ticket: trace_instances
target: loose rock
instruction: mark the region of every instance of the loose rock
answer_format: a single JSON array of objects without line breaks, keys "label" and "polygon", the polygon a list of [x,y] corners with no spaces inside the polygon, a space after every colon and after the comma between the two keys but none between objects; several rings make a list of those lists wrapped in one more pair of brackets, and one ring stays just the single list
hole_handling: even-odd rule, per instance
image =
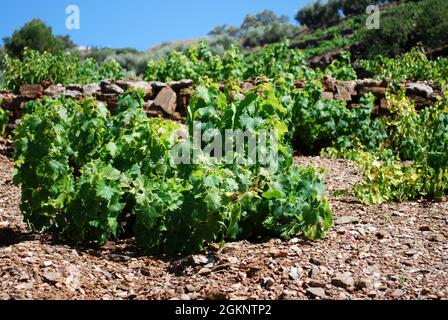
[{"label": "loose rock", "polygon": [[169,115],[173,115],[175,113],[177,105],[177,97],[175,92],[169,87],[164,87],[159,93],[154,101],[154,105],[157,107],[160,107],[163,111]]},{"label": "loose rock", "polygon": [[332,279],[331,283],[337,287],[340,287],[346,289],[350,287],[354,286],[354,280],[351,275],[352,274],[346,273],[337,273]]},{"label": "loose rock", "polygon": [[336,224],[334,225],[340,225],[355,224],[359,223],[359,218],[354,216],[344,216],[337,218],[334,223]]},{"label": "loose rock", "polygon": [[307,295],[308,295],[314,298],[322,298],[320,299],[326,298],[326,294],[324,289],[322,288],[308,288],[306,291]]}]

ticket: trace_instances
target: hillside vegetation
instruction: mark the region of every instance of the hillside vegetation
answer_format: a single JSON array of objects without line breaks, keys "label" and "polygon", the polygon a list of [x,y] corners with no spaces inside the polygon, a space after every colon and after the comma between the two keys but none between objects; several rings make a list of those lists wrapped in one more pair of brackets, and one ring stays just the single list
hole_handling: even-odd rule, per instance
[{"label": "hillside vegetation", "polygon": [[[321,239],[332,226],[332,216],[321,172],[313,168],[294,165],[293,154],[300,153],[352,160],[362,172],[363,180],[346,192],[365,205],[407,200],[444,198],[448,191],[448,146],[447,57],[429,60],[424,48],[443,45],[445,29],[429,26],[428,13],[434,21],[445,21],[446,1],[423,0],[389,5],[383,14],[382,29],[366,31],[363,27],[365,16],[355,11],[345,11],[347,15],[339,24],[305,32],[288,39],[248,51],[244,42],[254,29],[277,25],[287,27],[286,18],[276,18],[268,13],[247,18],[240,31],[231,31],[240,41],[230,44],[221,54],[214,51],[214,42],[201,41],[181,51],[171,51],[167,55],[148,61],[143,77],[159,86],[174,80],[192,79],[196,86],[185,112],[184,125],[161,118],[149,118],[145,112],[144,91],[131,88],[120,97],[117,110],[110,110],[94,98],[72,99],[65,97],[28,101],[23,108],[25,114],[13,134],[15,153],[14,183],[21,186],[21,209],[26,221],[34,230],[51,233],[58,238],[76,242],[104,245],[107,241],[134,234],[138,246],[146,252],[171,253],[199,252],[211,243],[268,236],[288,239],[299,236],[309,239]],[[4,60],[5,86],[17,92],[25,84],[85,84],[106,78],[119,79],[125,77],[123,68],[114,60],[100,64],[92,59],[82,59],[74,52],[41,52],[27,47],[18,58],[7,54]],[[325,96],[326,89],[337,85],[354,86],[361,69],[380,81],[366,80],[383,95],[379,113],[373,93],[360,91],[356,101]],[[264,143],[252,159],[250,145],[231,146],[232,152],[224,159],[216,149],[227,149],[226,130],[246,133]],[[356,57],[349,51],[339,51],[339,58],[320,68],[309,67],[308,59],[318,53],[350,46],[355,43],[363,48]],[[424,93],[433,103],[422,108],[405,95],[412,90]],[[8,124],[8,113],[0,109],[1,130]],[[298,40],[315,43],[301,49]],[[266,133],[270,129],[275,139],[267,139]],[[213,37],[230,30],[215,30]],[[403,12],[412,13],[412,19],[402,16]],[[440,5],[440,10],[429,10],[432,5]],[[346,2],[329,1],[326,10],[333,4]],[[321,10],[319,6],[304,10]],[[367,58],[380,52],[384,55]],[[197,144],[196,133],[202,137]],[[381,34],[393,30],[387,37]],[[384,80],[388,86],[378,86]],[[403,52],[401,56],[387,57]]]}]

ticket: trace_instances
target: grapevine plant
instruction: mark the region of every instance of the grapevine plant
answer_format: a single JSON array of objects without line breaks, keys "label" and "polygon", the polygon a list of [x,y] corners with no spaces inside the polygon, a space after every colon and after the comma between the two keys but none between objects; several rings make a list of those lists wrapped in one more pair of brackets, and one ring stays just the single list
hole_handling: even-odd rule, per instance
[{"label": "grapevine plant", "polygon": [[[191,252],[202,250],[207,243],[266,235],[288,238],[301,234],[310,239],[322,238],[331,225],[331,215],[328,202],[325,196],[321,173],[311,168],[302,168],[292,165],[287,129],[282,122],[293,116],[288,106],[281,103],[287,98],[278,96],[278,91],[267,85],[256,88],[243,99],[228,100],[213,86],[199,88],[191,106],[188,121],[188,131],[194,130],[194,123],[200,121],[209,129],[223,130],[228,126],[250,128],[255,134],[262,128],[274,124],[280,132],[278,146],[281,160],[274,170],[244,163],[219,163],[213,156],[201,153],[197,162],[176,164],[172,150],[176,146],[193,143],[191,139],[182,140],[176,135],[179,125],[171,121],[147,118],[143,108],[143,92],[128,92],[120,99],[118,114],[112,115],[101,103],[88,99],[81,102],[61,98],[56,100],[46,99],[29,103],[22,123],[15,131],[15,161],[14,182],[22,187],[21,209],[27,222],[33,229],[50,233],[59,238],[73,241],[103,244],[108,240],[130,232],[135,235],[138,246],[147,252]],[[217,114],[224,114],[221,122]]]}]

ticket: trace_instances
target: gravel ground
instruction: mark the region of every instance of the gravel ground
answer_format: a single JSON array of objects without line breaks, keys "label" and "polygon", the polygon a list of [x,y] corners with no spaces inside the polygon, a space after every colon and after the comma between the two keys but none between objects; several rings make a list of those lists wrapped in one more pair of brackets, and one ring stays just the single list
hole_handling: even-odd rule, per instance
[{"label": "gravel ground", "polygon": [[333,191],[348,189],[362,178],[349,161],[324,159],[317,157],[298,157],[295,162],[326,169],[327,188],[336,223],[325,240],[313,242],[296,239],[287,242],[274,239],[252,243],[245,241],[227,244],[223,250],[211,247],[204,255],[174,258],[139,256],[132,239],[116,243],[109,243],[101,249],[85,248],[54,242],[47,236],[31,233],[22,220],[19,207],[20,189],[11,184],[13,161],[0,156],[0,299],[264,299],[448,299],[448,202],[417,201],[366,207],[345,196],[333,197]]}]

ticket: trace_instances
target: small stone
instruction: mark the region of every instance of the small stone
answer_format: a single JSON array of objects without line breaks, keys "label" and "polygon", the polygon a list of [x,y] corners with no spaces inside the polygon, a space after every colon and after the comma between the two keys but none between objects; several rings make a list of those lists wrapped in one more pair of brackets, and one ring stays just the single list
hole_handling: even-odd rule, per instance
[{"label": "small stone", "polygon": [[39,85],[33,85],[25,84],[20,86],[20,94],[23,98],[32,100],[41,98],[44,92],[43,86]]},{"label": "small stone", "polygon": [[196,265],[205,265],[209,263],[209,258],[203,255],[192,255],[191,258],[191,262]]},{"label": "small stone", "polygon": [[81,85],[77,84],[70,84],[66,86],[67,90],[77,91],[81,92],[83,91],[83,87]]},{"label": "small stone", "polygon": [[312,266],[311,270],[310,270],[308,275],[309,275],[310,278],[318,278],[320,276],[321,272],[319,268],[315,266]]},{"label": "small stone", "polygon": [[391,295],[393,297],[398,298],[404,295],[404,291],[400,289],[397,289],[393,291]]},{"label": "small stone", "polygon": [[356,80],[357,86],[362,87],[376,87],[380,86],[381,82],[380,81],[369,78],[364,79]]},{"label": "small stone", "polygon": [[134,281],[134,277],[131,275],[130,274],[126,274],[125,276],[124,274],[124,278],[127,282],[132,283]]},{"label": "small stone", "polygon": [[407,266],[412,266],[410,267],[414,266],[414,262],[410,260],[403,260],[402,263]]},{"label": "small stone", "polygon": [[252,278],[256,276],[262,269],[260,266],[252,265],[254,266],[250,266],[248,272],[247,270],[246,275],[248,278]]},{"label": "small stone", "polygon": [[29,280],[29,278],[28,274],[24,273],[20,276],[19,281],[24,281]]},{"label": "small stone", "polygon": [[404,253],[406,256],[414,256],[418,254],[418,252],[414,250],[409,250]]},{"label": "small stone", "polygon": [[379,97],[384,97],[387,91],[387,88],[383,87],[370,87],[370,88],[363,90],[362,89],[359,93],[360,95],[364,95],[366,93],[371,92],[374,96]]},{"label": "small stone", "polygon": [[128,292],[126,292],[128,291],[118,290],[114,293],[120,298],[126,298],[128,296]]},{"label": "small stone", "polygon": [[339,292],[339,293],[335,298],[335,300],[346,300],[348,299],[347,295],[343,292]]},{"label": "small stone", "polygon": [[160,108],[166,113],[169,115],[173,115],[175,113],[177,105],[177,96],[175,92],[169,87],[164,87],[158,94],[155,100],[154,99],[154,104],[155,106]]},{"label": "small stone", "polygon": [[392,216],[396,217],[400,217],[404,215],[400,212],[398,211],[393,211],[392,214]]},{"label": "small stone", "polygon": [[189,284],[187,286],[186,284],[186,288],[185,286],[187,292],[192,293],[200,291],[202,287],[199,283],[199,285],[195,285]]},{"label": "small stone", "polygon": [[282,250],[274,249],[270,251],[270,255],[275,258],[286,257],[288,256],[288,251],[284,250]]},{"label": "small stone", "polygon": [[64,94],[64,97],[72,99],[80,99],[82,97],[82,93],[80,91],[70,90],[66,90]]},{"label": "small stone", "polygon": [[15,287],[18,290],[31,290],[33,288],[34,284],[31,282],[27,282],[29,283],[24,283],[20,284]]},{"label": "small stone", "polygon": [[137,81],[133,80],[118,80],[120,81],[115,81],[116,86],[117,85],[125,91],[130,89],[137,90],[142,90],[144,93],[144,98],[147,99],[151,98],[151,97],[153,93],[153,87],[147,82],[140,80]]},{"label": "small stone", "polygon": [[168,86],[167,84],[162,82],[156,81],[150,81],[149,83],[152,87],[154,90],[155,91],[159,91],[164,88]]},{"label": "small stone", "polygon": [[47,281],[48,282],[52,283],[56,283],[60,281],[61,280],[61,276],[57,273],[53,272],[47,272],[43,274],[43,279]]},{"label": "small stone", "polygon": [[154,101],[152,100],[146,100],[143,105],[143,109],[148,116],[148,117],[153,118],[163,117],[165,114],[163,110],[161,108],[154,105]]},{"label": "small stone", "polygon": [[339,272],[333,277],[331,282],[334,286],[339,287],[346,289],[350,287],[354,286],[354,281],[350,273],[341,273]]},{"label": "small stone", "polygon": [[144,267],[140,268],[140,273],[145,276],[151,276],[152,274],[151,269],[147,267]]},{"label": "small stone", "polygon": [[111,260],[115,262],[126,262],[130,260],[130,257],[118,254],[111,254],[110,257]]},{"label": "small stone", "polygon": [[337,218],[335,221],[335,225],[342,225],[353,224],[357,224],[359,223],[359,219],[358,217],[350,216],[344,216]]},{"label": "small stone", "polygon": [[180,300],[187,301],[191,300],[191,297],[190,296],[186,294],[182,294],[180,297]]},{"label": "small stone", "polygon": [[59,85],[51,85],[44,91],[44,95],[55,98],[58,98],[65,94],[65,89],[62,85],[58,84]]},{"label": "small stone", "polygon": [[294,245],[298,243],[299,243],[300,239],[298,238],[293,238],[287,243]]},{"label": "small stone", "polygon": [[83,92],[84,96],[92,96],[97,94],[100,93],[101,89],[101,87],[97,84],[88,84],[83,86]]},{"label": "small stone", "polygon": [[440,233],[433,235],[430,236],[429,240],[433,242],[445,242],[446,239],[444,235]]},{"label": "small stone", "polygon": [[430,289],[424,288],[422,289],[420,294],[423,295],[428,295],[432,294],[432,291]]},{"label": "small stone", "polygon": [[45,267],[48,267],[54,264],[53,263],[52,261],[44,261],[43,264]]},{"label": "small stone", "polygon": [[108,80],[105,80],[101,81],[101,89],[103,93],[110,94],[120,95],[124,93],[124,90],[117,85]]},{"label": "small stone", "polygon": [[310,263],[314,264],[312,265],[321,266],[323,263],[323,261],[319,259],[313,257],[311,258],[310,259]]},{"label": "small stone", "polygon": [[431,231],[431,230],[430,226],[426,225],[422,225],[424,226],[420,226],[419,231],[423,231],[421,232],[427,231]]},{"label": "small stone", "polygon": [[366,289],[371,289],[373,288],[373,284],[371,280],[365,279],[360,279],[355,282],[355,288],[359,290]]},{"label": "small stone", "polygon": [[119,279],[123,279],[123,275],[122,277],[121,273],[115,273],[115,276]]},{"label": "small stone", "polygon": [[206,276],[210,274],[211,274],[212,270],[208,268],[203,268],[199,270],[198,275],[202,276]]},{"label": "small stone", "polygon": [[110,279],[111,277],[112,279],[112,274],[109,272],[105,270],[101,271],[101,272],[105,277]]},{"label": "small stone", "polygon": [[322,288],[315,288],[311,287],[306,290],[306,294],[314,298],[322,298],[322,299],[326,297],[325,290]]},{"label": "small stone", "polygon": [[263,278],[262,283],[265,288],[269,290],[271,288],[274,286],[275,282],[271,277],[265,277],[267,278]]},{"label": "small stone", "polygon": [[422,83],[411,83],[413,82],[406,84],[406,90],[408,94],[414,94],[421,95],[426,98],[430,97],[431,95],[434,91],[429,85]]},{"label": "small stone", "polygon": [[298,270],[298,268],[296,267],[292,267],[288,275],[291,280],[298,280],[300,276]]},{"label": "small stone", "polygon": [[280,300],[288,300],[292,299],[297,296],[297,291],[293,290],[283,290],[279,297]]},{"label": "small stone", "polygon": [[355,87],[356,87],[356,81],[337,81],[336,86],[336,92],[335,99],[339,100],[350,101],[352,100],[352,96],[358,95],[357,94]]},{"label": "small stone", "polygon": [[194,81],[193,80],[185,79],[183,80],[177,81],[173,81],[168,84],[174,91],[179,91],[182,89],[188,88],[194,85]]},{"label": "small stone", "polygon": [[367,295],[369,298],[375,298],[377,296],[377,292],[373,290],[372,290],[368,292]]},{"label": "small stone", "polygon": [[228,257],[227,260],[230,264],[237,264],[239,261],[239,259],[235,257]]},{"label": "small stone", "polygon": [[225,300],[228,298],[226,293],[223,292],[216,288],[214,289],[212,289],[207,293],[206,298],[208,300]]},{"label": "small stone", "polygon": [[324,281],[315,279],[313,279],[308,283],[309,287],[318,288],[324,288],[326,287],[326,283]]},{"label": "small stone", "polygon": [[293,254],[300,255],[302,251],[301,250],[297,245],[292,245],[289,249],[289,255],[295,255]]}]

